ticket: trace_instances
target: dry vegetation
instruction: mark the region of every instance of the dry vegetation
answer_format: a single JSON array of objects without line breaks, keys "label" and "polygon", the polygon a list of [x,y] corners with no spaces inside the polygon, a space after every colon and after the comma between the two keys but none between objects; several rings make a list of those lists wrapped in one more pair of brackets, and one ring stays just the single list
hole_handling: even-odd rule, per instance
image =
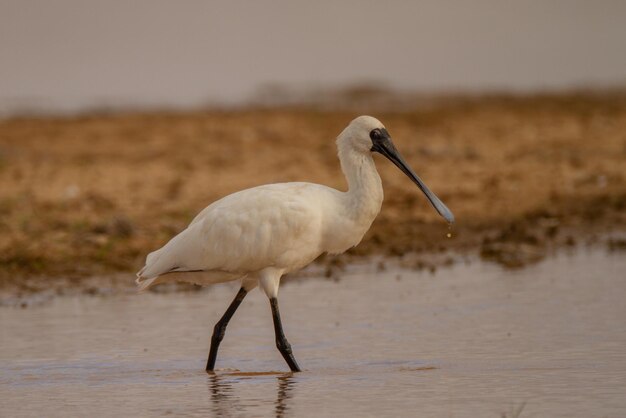
[{"label": "dry vegetation", "polygon": [[215,199],[240,189],[270,182],[297,181],[317,182],[344,189],[333,139],[353,117],[362,112],[374,114],[385,123],[400,150],[422,178],[454,212],[458,221],[451,240],[446,238],[448,229],[409,180],[382,158],[378,161],[386,192],[384,208],[363,243],[352,252],[356,255],[383,253],[396,255],[445,249],[473,250],[512,267],[540,257],[555,244],[570,244],[592,231],[597,234],[626,226],[626,97],[621,94],[583,94],[516,98],[449,99],[411,105],[392,111],[285,108],[163,113],[96,114],[69,118],[14,118],[0,122],[0,287],[14,286],[24,288],[26,276],[80,282],[81,277],[138,270],[146,253],[156,248],[186,226],[195,213]]}]

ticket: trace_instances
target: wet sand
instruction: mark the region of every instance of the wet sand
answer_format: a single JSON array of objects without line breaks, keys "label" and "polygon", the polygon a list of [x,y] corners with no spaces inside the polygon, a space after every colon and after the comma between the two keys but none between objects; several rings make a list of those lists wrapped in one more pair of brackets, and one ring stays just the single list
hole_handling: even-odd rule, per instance
[{"label": "wet sand", "polygon": [[[382,210],[363,242],[346,256],[322,259],[320,263],[331,270],[352,256],[427,254],[413,264],[428,268],[437,263],[431,254],[449,250],[478,254],[486,259],[514,269],[541,260],[553,249],[577,244],[612,231],[626,229],[626,99],[624,92],[577,93],[531,96],[451,97],[426,100],[363,90],[350,92],[338,106],[252,108],[182,112],[91,114],[65,118],[23,117],[0,121],[0,293],[27,294],[53,288],[91,290],[94,277],[138,271],[147,254],[181,231],[202,208],[219,198],[241,189],[271,182],[310,181],[342,189],[346,188],[336,155],[335,138],[352,118],[363,113],[376,115],[386,124],[399,150],[425,182],[453,210],[458,222],[451,232],[412,183],[384,158],[376,158],[386,192]],[[614,244],[624,247],[624,239]]]},{"label": "wet sand", "polygon": [[488,417],[539,416],[562,417],[621,417],[626,410],[626,325],[625,282],[626,260],[622,253],[582,249],[553,257],[515,272],[474,259],[432,273],[392,267],[379,273],[377,264],[350,265],[338,281],[318,277],[292,281],[281,288],[280,298],[285,330],[304,373],[290,374],[275,347],[267,298],[258,291],[253,291],[232,320],[219,354],[216,375],[207,375],[204,370],[211,328],[237,290],[225,285],[197,292],[155,293],[101,297],[61,297],[27,308],[0,307],[0,411],[11,417],[58,416],[361,416]]}]

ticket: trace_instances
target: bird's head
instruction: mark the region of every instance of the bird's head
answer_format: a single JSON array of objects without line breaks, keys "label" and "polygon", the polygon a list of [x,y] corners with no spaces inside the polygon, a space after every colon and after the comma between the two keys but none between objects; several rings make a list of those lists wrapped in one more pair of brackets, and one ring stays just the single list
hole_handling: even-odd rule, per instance
[{"label": "bird's head", "polygon": [[369,116],[360,116],[352,120],[350,123],[339,136],[339,142],[343,142],[349,147],[356,151],[364,153],[368,153],[371,151],[373,144],[373,136],[381,136],[385,134],[388,134],[383,124],[376,118]]},{"label": "bird's head", "polygon": [[369,116],[359,116],[351,122],[339,136],[338,141],[340,146],[347,146],[354,151],[364,153],[380,153],[388,159],[415,183],[426,196],[437,212],[450,224],[454,223],[454,216],[444,203],[432,192],[428,188],[424,183],[410,167],[401,155],[394,145],[388,132],[380,121],[373,117]]}]

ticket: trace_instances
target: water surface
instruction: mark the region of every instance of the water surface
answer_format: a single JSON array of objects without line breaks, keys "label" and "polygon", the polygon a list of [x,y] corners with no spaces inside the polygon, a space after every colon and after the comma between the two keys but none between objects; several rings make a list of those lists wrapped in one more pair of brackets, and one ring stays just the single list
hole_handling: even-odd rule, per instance
[{"label": "water surface", "polygon": [[220,350],[215,376],[203,372],[212,328],[236,292],[236,287],[222,286],[204,292],[63,298],[25,309],[0,307],[0,407],[3,416],[283,416],[347,416],[499,417],[506,416],[618,417],[626,415],[626,303],[626,256],[595,251],[559,256],[532,267],[513,272],[476,262],[439,270],[436,274],[393,269],[378,273],[361,270],[345,274],[340,281],[308,279],[286,284],[279,295],[285,330],[303,372],[291,375],[275,347],[269,305],[262,292],[252,291],[231,322]]}]

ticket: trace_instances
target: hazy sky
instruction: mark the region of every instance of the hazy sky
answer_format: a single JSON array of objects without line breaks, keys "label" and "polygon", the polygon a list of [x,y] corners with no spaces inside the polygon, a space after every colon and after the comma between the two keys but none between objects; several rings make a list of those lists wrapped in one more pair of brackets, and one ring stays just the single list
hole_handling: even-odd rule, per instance
[{"label": "hazy sky", "polygon": [[425,91],[507,89],[521,90],[554,89],[582,86],[626,86],[626,1],[529,0],[521,1],[491,0],[362,1],[352,0],[283,1],[59,0],[0,0],[0,112],[29,107],[41,107],[67,112],[95,105],[192,106],[209,102],[240,102],[251,96],[260,85],[271,83],[292,86],[338,86],[375,80],[397,88]]}]

